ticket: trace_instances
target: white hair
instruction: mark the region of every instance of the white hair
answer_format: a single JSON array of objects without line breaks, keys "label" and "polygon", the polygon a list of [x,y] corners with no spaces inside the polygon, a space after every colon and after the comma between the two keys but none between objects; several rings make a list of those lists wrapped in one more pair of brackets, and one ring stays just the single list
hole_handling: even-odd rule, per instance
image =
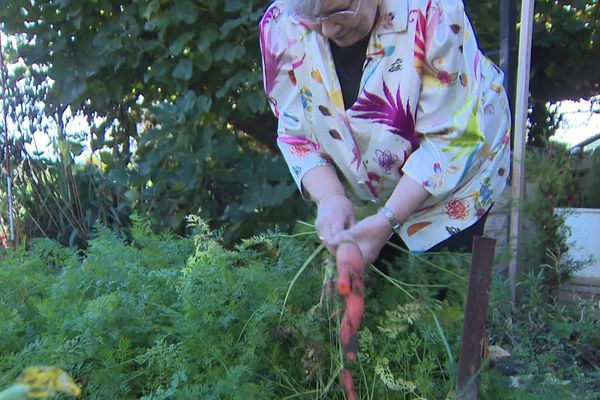
[{"label": "white hair", "polygon": [[321,6],[322,0],[284,0],[285,6],[290,10],[298,14],[303,15],[317,15]]}]

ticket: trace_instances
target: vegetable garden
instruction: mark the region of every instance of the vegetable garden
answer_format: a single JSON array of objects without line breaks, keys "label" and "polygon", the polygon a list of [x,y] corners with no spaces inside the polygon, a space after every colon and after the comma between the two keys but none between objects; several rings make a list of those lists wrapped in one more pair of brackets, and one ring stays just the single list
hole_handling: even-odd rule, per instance
[{"label": "vegetable garden", "polygon": [[[358,336],[357,360],[348,364],[339,336],[344,300],[327,292],[334,269],[311,224],[313,209],[298,196],[280,156],[274,150],[274,125],[261,90],[257,22],[267,1],[212,0],[46,1],[16,0],[0,4],[3,64],[3,186],[0,190],[1,228],[7,242],[0,255],[0,399],[20,399],[26,396],[101,399],[345,399],[339,375],[345,366],[350,367],[359,399],[455,399],[456,375],[466,296],[470,254],[410,254],[402,252],[386,271],[368,267],[365,283],[365,310]],[[525,240],[517,303],[511,305],[505,270],[494,271],[487,322],[489,356],[478,373],[480,399],[600,399],[600,310],[598,302],[558,302],[560,286],[579,265],[565,256],[569,242],[553,207],[597,202],[598,186],[590,179],[580,197],[565,149],[547,142],[560,118],[549,102],[590,97],[598,104],[598,24],[600,8],[595,0],[564,4],[537,0],[529,142],[541,148],[530,152],[527,172],[536,187],[521,206],[535,232]],[[484,48],[494,50],[498,34],[497,1],[466,2]],[[559,59],[579,61],[563,65],[544,58],[551,48]],[[10,241],[9,198],[14,211],[14,241]],[[511,354],[498,357],[500,347]],[[64,370],[37,369],[41,365]]]},{"label": "vegetable garden", "polygon": [[[59,366],[70,372],[82,389],[81,398],[92,399],[212,399],[247,399],[344,398],[337,379],[344,357],[338,341],[339,314],[336,299],[321,296],[327,261],[309,227],[292,236],[274,232],[240,242],[234,249],[225,249],[220,243],[221,238],[197,217],[189,217],[192,235],[185,237],[153,233],[143,221],[135,222],[128,240],[104,227],[97,227],[84,254],[47,239],[36,239],[28,246],[4,255],[0,276],[3,281],[0,386],[9,387],[24,368],[42,363]],[[469,256],[440,254],[426,257],[406,255],[397,260],[397,266],[386,275],[370,270],[367,281],[365,317],[360,332],[358,361],[352,365],[357,393],[364,399],[452,399],[463,312]],[[514,352],[514,360],[481,371],[480,397],[486,399],[538,399],[545,395],[561,393],[566,398],[595,398],[589,394],[599,390],[593,355],[600,323],[597,304],[582,305],[577,316],[564,306],[546,304],[541,298],[543,280],[532,274],[521,283],[529,289],[517,311],[507,306],[505,287],[494,287],[490,308],[490,339]],[[513,386],[503,373],[517,376]]]}]

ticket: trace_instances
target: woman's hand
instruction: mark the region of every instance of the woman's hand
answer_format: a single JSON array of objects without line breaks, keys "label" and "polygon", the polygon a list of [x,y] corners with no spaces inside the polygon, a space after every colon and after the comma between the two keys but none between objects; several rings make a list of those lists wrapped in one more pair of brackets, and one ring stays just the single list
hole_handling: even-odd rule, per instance
[{"label": "woman's hand", "polygon": [[339,243],[339,235],[345,230],[352,227],[355,223],[354,207],[352,203],[344,194],[336,193],[324,195],[317,203],[318,209],[317,216],[315,224],[319,237],[327,247],[332,254],[335,254],[335,250]]},{"label": "woman's hand", "polygon": [[375,261],[378,257],[379,253],[390,237],[392,231],[388,219],[379,212],[362,220],[348,229],[340,233],[337,243],[346,241],[355,243],[359,248],[363,258],[363,267]]},{"label": "woman's hand", "polygon": [[[378,257],[379,253],[385,244],[390,238],[392,231],[389,220],[382,213],[378,212],[362,220],[358,223],[340,234],[337,243],[344,241],[354,242],[359,248],[363,257],[363,265],[365,266],[375,261]],[[400,180],[385,205],[394,215],[399,222],[403,223],[416,211],[422,206],[429,196],[429,193],[418,183],[411,178],[405,175]]]},{"label": "woman's hand", "polygon": [[317,204],[318,210],[315,224],[318,236],[332,254],[334,254],[339,242],[338,237],[342,231],[351,227],[355,223],[354,206],[345,194],[345,190],[340,181],[334,168],[327,165],[311,168],[302,179],[302,185],[310,195],[311,199]]}]

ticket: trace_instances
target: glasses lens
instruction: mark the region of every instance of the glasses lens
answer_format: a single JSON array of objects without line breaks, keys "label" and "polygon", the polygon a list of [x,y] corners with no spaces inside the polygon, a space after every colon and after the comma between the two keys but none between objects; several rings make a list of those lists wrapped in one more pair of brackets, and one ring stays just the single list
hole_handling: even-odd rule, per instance
[{"label": "glasses lens", "polygon": [[348,22],[348,20],[354,13],[351,11],[340,11],[342,12],[337,12],[330,15],[325,18],[327,21],[336,24],[342,24],[346,22]]},{"label": "glasses lens", "polygon": [[316,25],[320,23],[321,22],[321,18],[320,17],[305,15],[299,15],[297,16],[299,20],[309,25]]},{"label": "glasses lens", "polygon": [[[337,24],[342,24],[346,22],[350,18],[357,14],[361,4],[361,0],[358,0],[355,7],[347,10],[335,12],[327,16],[325,19],[330,22]],[[355,2],[351,1],[349,7],[351,7]]]},{"label": "glasses lens", "polygon": [[[320,24],[324,22],[328,22],[336,24],[344,24],[348,19],[355,15],[358,11],[360,7],[362,0],[358,0],[357,4],[355,9],[349,10],[338,11],[328,15],[324,16],[319,16],[299,15],[298,17],[304,22],[311,25],[316,25]],[[349,3],[352,5],[353,2]]]}]

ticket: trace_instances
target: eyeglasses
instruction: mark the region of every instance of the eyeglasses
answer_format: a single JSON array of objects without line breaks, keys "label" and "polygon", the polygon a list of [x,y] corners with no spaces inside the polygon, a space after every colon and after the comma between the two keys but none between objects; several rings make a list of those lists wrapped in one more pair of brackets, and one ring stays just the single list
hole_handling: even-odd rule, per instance
[{"label": "eyeglasses", "polygon": [[318,25],[324,22],[330,22],[336,24],[342,24],[346,22],[347,18],[352,17],[356,15],[360,9],[362,0],[358,0],[356,8],[353,10],[349,10],[337,11],[324,16],[300,16],[301,19],[307,23],[313,25]]}]

